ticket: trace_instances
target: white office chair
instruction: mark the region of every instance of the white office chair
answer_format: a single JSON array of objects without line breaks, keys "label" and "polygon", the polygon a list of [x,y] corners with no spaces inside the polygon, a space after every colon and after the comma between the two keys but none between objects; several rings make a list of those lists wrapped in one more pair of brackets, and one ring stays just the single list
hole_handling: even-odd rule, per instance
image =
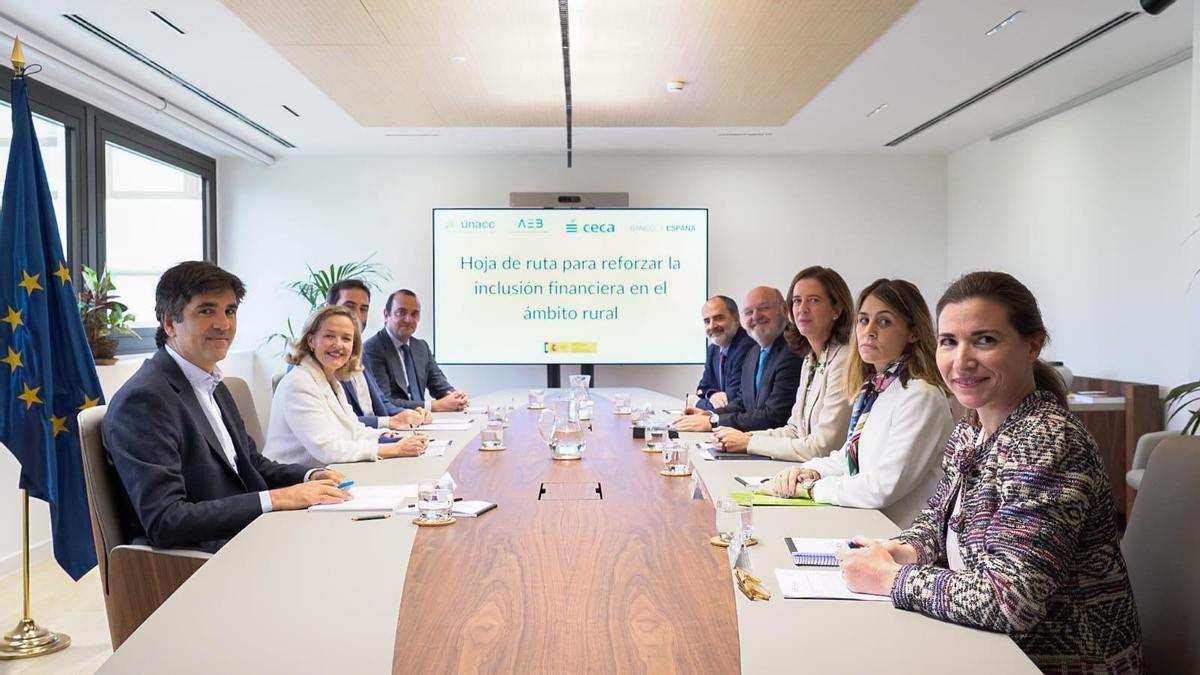
[{"label": "white office chair", "polygon": [[1131,468],[1126,475],[1127,484],[1135,490],[1140,490],[1144,472],[1154,451],[1161,442],[1168,438],[1180,435],[1178,431],[1157,431],[1143,434],[1137,442]]},{"label": "white office chair", "polygon": [[272,395],[276,390],[279,383],[286,374],[287,371],[282,371],[272,375]]},{"label": "white office chair", "polygon": [[1147,674],[1200,673],[1200,600],[1200,576],[1194,568],[1200,556],[1200,538],[1196,534],[1195,524],[1200,516],[1200,438],[1172,432],[1170,437],[1158,444],[1149,460],[1122,544],[1143,634],[1143,651]]}]

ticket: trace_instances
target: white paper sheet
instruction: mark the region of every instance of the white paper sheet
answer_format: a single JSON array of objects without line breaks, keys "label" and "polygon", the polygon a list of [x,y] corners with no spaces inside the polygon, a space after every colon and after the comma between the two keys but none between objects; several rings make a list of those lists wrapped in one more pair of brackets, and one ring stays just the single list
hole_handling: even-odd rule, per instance
[{"label": "white paper sheet", "polygon": [[838,599],[891,602],[891,597],[851,592],[847,587],[839,569],[826,570],[822,569],[804,569],[794,570],[777,568],[775,571],[780,588],[785,598],[800,599]]},{"label": "white paper sheet", "polygon": [[426,432],[427,431],[465,431],[471,428],[473,421],[436,421],[416,427],[418,431]]},{"label": "white paper sheet", "polygon": [[324,504],[310,506],[307,510],[316,512],[327,511],[347,512],[362,511],[391,511],[396,505],[405,500],[415,500],[417,493],[417,484],[400,484],[399,485],[351,486],[347,491],[352,495],[353,499],[337,504]]},{"label": "white paper sheet", "polygon": [[452,441],[448,439],[433,439],[428,442],[425,454],[427,456],[443,456],[452,444]]}]

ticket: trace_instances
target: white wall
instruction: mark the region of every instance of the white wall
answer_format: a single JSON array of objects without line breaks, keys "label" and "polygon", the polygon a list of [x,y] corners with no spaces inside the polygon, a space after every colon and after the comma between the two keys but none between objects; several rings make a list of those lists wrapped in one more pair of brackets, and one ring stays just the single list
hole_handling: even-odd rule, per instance
[{"label": "white wall", "polygon": [[970,270],[997,269],[1010,272],[1027,284],[1038,298],[1053,339],[1047,354],[1066,363],[1076,374],[1171,385],[1188,379],[1188,356],[1196,351],[1195,333],[1185,330],[1191,269],[1182,243],[1194,226],[1188,206],[1191,118],[1191,64],[1189,60],[996,142],[984,140],[950,155],[948,162],[948,272],[952,277]]},{"label": "white wall", "polygon": [[[577,157],[574,169],[566,169],[563,156],[408,158],[364,157],[294,158],[266,169],[237,159],[219,163],[220,261],[247,282],[250,291],[240,313],[239,346],[250,347],[281,327],[290,313],[295,322],[303,320],[304,304],[281,288],[282,282],[303,277],[306,263],[321,265],[361,258],[375,251],[393,275],[392,287],[408,286],[427,299],[431,293],[430,224],[432,207],[506,206],[509,191],[629,191],[632,206],[659,207],[685,206],[710,208],[710,291],[741,299],[750,286],[763,283],[784,287],[797,270],[811,264],[825,264],[841,271],[854,290],[883,275],[909,278],[931,297],[940,291],[945,277],[945,174],[943,157]],[[596,380],[603,386],[650,386],[680,395],[694,388],[700,367],[599,367]],[[544,367],[447,367],[447,376],[456,387],[472,392],[545,385]],[[274,348],[259,350],[266,357],[258,386],[263,411]],[[479,326],[482,339],[503,339],[503,326]],[[381,328],[382,305],[377,298],[368,332]],[[427,334],[435,308],[425,304],[420,335]],[[471,311],[467,304],[444,311]],[[696,332],[702,330],[697,306]]]}]

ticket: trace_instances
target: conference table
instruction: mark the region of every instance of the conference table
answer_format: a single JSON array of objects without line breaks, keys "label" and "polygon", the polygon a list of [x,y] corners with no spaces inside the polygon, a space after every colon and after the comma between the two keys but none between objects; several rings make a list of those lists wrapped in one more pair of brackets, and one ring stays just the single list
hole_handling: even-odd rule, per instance
[{"label": "conference table", "polygon": [[[540,411],[528,410],[524,389],[473,398],[472,407],[516,401],[502,452],[479,452],[480,414],[438,413],[435,420],[470,420],[469,430],[430,433],[453,442],[445,454],[336,466],[359,485],[410,484],[452,473],[458,497],[496,502],[496,510],[443,527],[417,528],[407,516],[356,522],[347,513],[293,511],[265,514],[246,527],[172,595],[103,665],[103,673],[330,672],[733,673],[803,672],[844,673],[1036,673],[1037,669],[1007,636],[954,625],[894,608],[887,602],[784,599],[773,570],[793,568],[783,537],[891,536],[898,528],[877,511],[827,507],[754,507],[750,562],[773,598],[753,602],[736,589],[728,551],[708,543],[715,531],[713,498],[741,488],[735,475],[771,475],[786,464],[770,460],[706,461],[693,449],[693,478],[661,477],[661,455],[643,452],[643,441],[633,439],[628,415],[616,415],[611,396],[619,391],[630,394],[636,407],[650,402],[663,420],[681,401],[643,389],[593,389],[595,408],[582,461],[555,461],[535,428]],[[690,447],[708,434],[680,434]]]}]

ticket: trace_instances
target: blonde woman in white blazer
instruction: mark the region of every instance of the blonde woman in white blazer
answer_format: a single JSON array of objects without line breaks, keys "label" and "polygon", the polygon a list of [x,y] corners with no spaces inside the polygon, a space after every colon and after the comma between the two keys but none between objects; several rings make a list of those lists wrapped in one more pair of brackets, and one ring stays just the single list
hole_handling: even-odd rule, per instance
[{"label": "blonde woman in white blazer", "polygon": [[847,345],[852,331],[852,296],[846,283],[837,272],[829,268],[813,266],[802,270],[793,277],[788,300],[790,318],[784,334],[792,351],[805,355],[795,402],[788,423],[782,427],[746,433],[730,428],[719,428],[714,431],[715,444],[727,452],[742,452],[791,461],[801,461],[827,455],[842,445],[850,413],[843,380],[851,347]]},{"label": "blonde woman in white blazer", "polygon": [[859,296],[855,335],[857,346],[849,359],[847,379],[861,384],[847,387],[846,397],[853,397],[852,413],[842,447],[828,456],[815,458],[777,474],[772,489],[777,495],[806,496],[820,502],[849,507],[880,509],[901,528],[909,526],[925,505],[941,477],[941,455],[953,426],[947,394],[936,369],[934,332],[928,309],[917,287],[907,281],[880,279],[868,286]]},{"label": "blonde woman in white blazer", "polygon": [[428,439],[419,433],[400,439],[386,429],[369,428],[358,420],[345,396],[341,381],[361,369],[362,339],[359,326],[349,309],[339,305],[328,305],[317,310],[307,320],[302,334],[293,344],[286,360],[295,367],[280,381],[273,398],[265,455],[275,460],[317,466],[423,454]]}]

